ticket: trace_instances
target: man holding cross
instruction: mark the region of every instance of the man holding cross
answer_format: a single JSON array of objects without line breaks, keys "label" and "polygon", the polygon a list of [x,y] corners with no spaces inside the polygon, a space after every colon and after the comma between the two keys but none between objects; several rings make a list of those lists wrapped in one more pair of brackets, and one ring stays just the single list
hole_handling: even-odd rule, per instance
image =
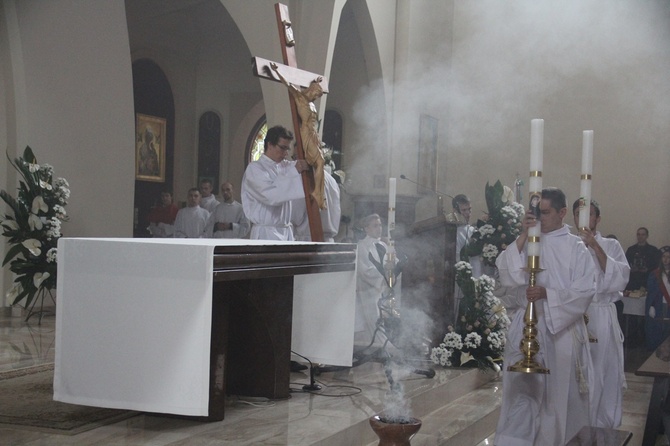
[{"label": "man holding cross", "polygon": [[289,98],[293,121],[293,127],[296,131],[296,153],[298,160],[306,159],[314,168],[314,172],[308,168],[302,176],[303,184],[303,191],[307,211],[310,233],[310,238],[314,241],[324,241],[324,237],[319,210],[325,208],[324,191],[323,158],[317,129],[318,117],[313,101],[328,93],[328,83],[326,78],[297,68],[295,49],[295,39],[287,6],[276,2],[275,9],[284,65],[257,57],[252,58],[254,74],[260,77],[282,83],[289,87]]},{"label": "man holding cross", "polygon": [[250,239],[294,241],[291,225],[291,201],[304,197],[301,173],[310,168],[309,164],[304,160],[291,161],[287,159],[293,137],[293,133],[281,126],[276,126],[269,129],[264,140],[264,153],[259,160],[250,163],[245,171],[242,183],[241,196],[244,213],[252,223]]}]

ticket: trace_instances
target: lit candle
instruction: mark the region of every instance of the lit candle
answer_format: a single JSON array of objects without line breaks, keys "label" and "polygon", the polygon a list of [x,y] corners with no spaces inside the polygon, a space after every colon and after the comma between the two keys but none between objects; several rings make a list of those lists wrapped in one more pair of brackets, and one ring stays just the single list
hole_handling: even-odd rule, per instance
[{"label": "lit candle", "polygon": [[[542,184],[543,154],[543,141],[544,119],[533,119],[531,122],[531,141],[529,191],[529,195],[532,203],[536,203],[539,210],[539,198],[541,198]],[[540,253],[540,246],[539,242],[541,230],[539,219],[534,227],[529,228],[528,236],[527,257],[537,257]]]},{"label": "lit candle", "polygon": [[580,187],[579,217],[578,224],[579,228],[589,228],[591,193],[592,169],[593,147],[593,130],[585,130],[583,133],[582,158],[582,163]]},{"label": "lit candle", "polygon": [[388,218],[388,238],[391,239],[392,237],[391,233],[395,228],[395,219],[396,197],[396,178],[389,178],[389,195]]}]

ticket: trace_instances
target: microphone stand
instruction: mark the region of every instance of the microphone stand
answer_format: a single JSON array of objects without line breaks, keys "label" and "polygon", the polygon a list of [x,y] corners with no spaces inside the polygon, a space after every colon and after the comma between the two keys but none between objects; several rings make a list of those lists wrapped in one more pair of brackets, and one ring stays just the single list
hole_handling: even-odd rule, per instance
[{"label": "microphone stand", "polygon": [[403,174],[401,174],[400,177],[402,179],[418,186],[421,188],[431,192],[436,195],[441,196],[446,196],[452,199],[454,198],[454,197],[448,194],[442,192],[430,187],[426,186],[415,181],[410,179]]},{"label": "microphone stand", "polygon": [[404,174],[400,174],[400,178],[416,185],[421,188],[433,193],[433,194],[437,196],[438,201],[437,206],[437,216],[443,215],[446,213],[444,208],[443,197],[445,195],[450,198],[453,199],[451,195],[443,193],[434,189],[416,182],[408,178]]},{"label": "microphone stand", "polygon": [[301,355],[293,351],[290,352],[304,359],[309,363],[310,377],[310,384],[302,386],[302,390],[310,392],[317,391],[322,389],[322,386],[316,384],[315,375],[316,369],[318,369],[318,366],[314,366],[312,362],[308,358]]}]

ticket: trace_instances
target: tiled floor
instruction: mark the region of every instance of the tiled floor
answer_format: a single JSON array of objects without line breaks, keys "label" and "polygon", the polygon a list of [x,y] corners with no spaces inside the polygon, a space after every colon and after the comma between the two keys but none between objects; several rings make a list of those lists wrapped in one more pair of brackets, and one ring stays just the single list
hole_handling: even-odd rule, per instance
[{"label": "tiled floor", "polygon": [[[0,428],[1,444],[24,445],[85,445],[89,444],[118,445],[208,445],[212,444],[235,445],[269,444],[274,445],[300,445],[317,444],[323,446],[377,444],[367,424],[367,418],[379,411],[386,393],[387,383],[377,364],[371,364],[359,368],[321,375],[319,379],[329,386],[327,396],[341,396],[332,398],[307,394],[300,391],[307,378],[305,374],[293,374],[296,391],[288,401],[272,402],[245,401],[232,398],[227,404],[225,421],[215,423],[203,423],[188,419],[146,414],[118,423],[73,436],[43,433],[38,431]],[[21,317],[12,317],[6,312],[0,312],[0,371],[15,369],[53,362],[55,351],[55,321],[53,316],[43,318],[41,326],[35,318],[26,324]],[[410,377],[405,381],[406,391],[416,398],[413,403],[425,411],[424,426],[413,442],[417,444],[453,444],[439,439],[444,433],[446,424],[433,421],[439,413],[451,414],[444,401],[435,401],[431,392],[446,381],[465,383],[454,387],[472,386],[490,389],[490,395],[479,395],[475,399],[481,407],[481,397],[496,401],[499,386],[494,382],[478,382],[481,374],[468,374],[455,370],[440,370],[436,379],[429,380],[422,377]],[[628,386],[624,399],[624,419],[621,428],[634,433],[630,446],[637,446],[641,444],[652,379],[635,376],[633,372],[649,355],[643,348],[633,346],[626,349],[626,367]],[[492,436],[478,445],[493,445]],[[453,401],[461,395],[450,393],[449,401]],[[439,433],[430,433],[433,425]],[[491,429],[490,420],[484,429]]]}]

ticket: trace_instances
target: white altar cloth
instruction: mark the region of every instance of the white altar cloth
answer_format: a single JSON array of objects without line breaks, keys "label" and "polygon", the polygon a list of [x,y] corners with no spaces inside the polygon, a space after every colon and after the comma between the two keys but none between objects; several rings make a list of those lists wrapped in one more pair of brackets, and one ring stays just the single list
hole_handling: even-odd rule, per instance
[{"label": "white altar cloth", "polygon": [[[54,385],[54,400],[75,404],[195,416],[208,416],[213,262],[214,247],[224,245],[304,244],[299,242],[216,239],[120,239],[60,238],[58,245],[58,279],[56,315],[56,339]],[[295,276],[292,349],[313,361],[337,365],[352,365],[355,301],[355,271]]]}]

